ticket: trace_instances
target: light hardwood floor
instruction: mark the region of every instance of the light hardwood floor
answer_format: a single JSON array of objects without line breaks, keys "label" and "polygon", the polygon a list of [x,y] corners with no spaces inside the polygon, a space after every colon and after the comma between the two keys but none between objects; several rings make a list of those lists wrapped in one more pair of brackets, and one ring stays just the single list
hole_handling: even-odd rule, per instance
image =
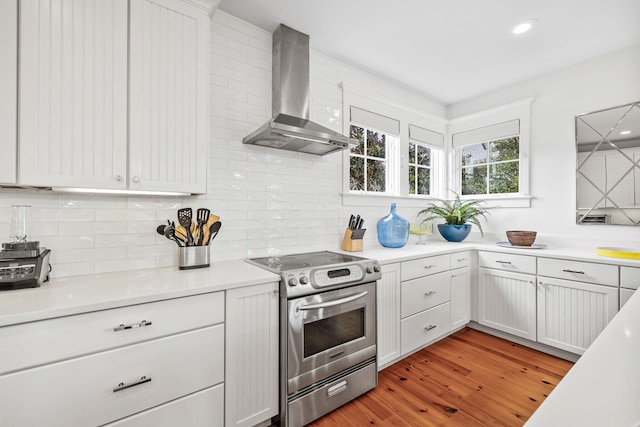
[{"label": "light hardwood floor", "polygon": [[379,384],[377,388],[312,423],[311,427],[382,426],[522,426],[573,365],[569,362],[469,328],[465,328],[385,369],[379,373]]}]

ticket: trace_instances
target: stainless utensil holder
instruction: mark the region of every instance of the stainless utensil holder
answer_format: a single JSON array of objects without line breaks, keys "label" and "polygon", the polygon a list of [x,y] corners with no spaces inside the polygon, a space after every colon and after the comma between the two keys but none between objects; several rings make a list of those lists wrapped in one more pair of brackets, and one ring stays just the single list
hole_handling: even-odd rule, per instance
[{"label": "stainless utensil holder", "polygon": [[179,248],[179,270],[209,267],[210,265],[210,246],[188,246]]}]

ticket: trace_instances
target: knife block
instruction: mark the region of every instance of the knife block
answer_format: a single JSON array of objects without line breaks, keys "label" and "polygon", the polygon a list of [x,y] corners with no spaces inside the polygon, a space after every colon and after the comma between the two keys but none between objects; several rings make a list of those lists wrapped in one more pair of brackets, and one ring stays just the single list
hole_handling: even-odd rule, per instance
[{"label": "knife block", "polygon": [[363,251],[363,238],[356,239],[352,239],[353,235],[353,230],[347,228],[345,232],[341,248],[346,251],[354,252]]}]

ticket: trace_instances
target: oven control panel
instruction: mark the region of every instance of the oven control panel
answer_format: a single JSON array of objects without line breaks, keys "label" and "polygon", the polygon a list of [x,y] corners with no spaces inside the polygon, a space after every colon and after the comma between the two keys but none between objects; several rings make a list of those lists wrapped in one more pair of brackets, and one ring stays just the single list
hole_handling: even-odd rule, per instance
[{"label": "oven control panel", "polygon": [[306,295],[315,293],[324,289],[333,289],[350,286],[362,283],[372,282],[381,278],[381,268],[377,262],[372,260],[365,263],[347,264],[311,269],[305,269],[298,271],[289,271],[284,276],[284,282],[286,285],[286,293],[288,297]]}]

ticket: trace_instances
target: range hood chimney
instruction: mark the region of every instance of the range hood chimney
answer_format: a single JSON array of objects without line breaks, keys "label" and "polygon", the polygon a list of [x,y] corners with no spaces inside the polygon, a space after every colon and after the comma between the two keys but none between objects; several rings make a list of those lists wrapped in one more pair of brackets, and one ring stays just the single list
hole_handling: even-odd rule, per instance
[{"label": "range hood chimney", "polygon": [[312,122],[309,119],[310,90],[309,75],[309,36],[284,25],[280,24],[273,34],[272,80],[272,119],[243,139],[243,143],[265,146],[287,150],[322,155],[357,146],[358,142],[332,130]]}]

